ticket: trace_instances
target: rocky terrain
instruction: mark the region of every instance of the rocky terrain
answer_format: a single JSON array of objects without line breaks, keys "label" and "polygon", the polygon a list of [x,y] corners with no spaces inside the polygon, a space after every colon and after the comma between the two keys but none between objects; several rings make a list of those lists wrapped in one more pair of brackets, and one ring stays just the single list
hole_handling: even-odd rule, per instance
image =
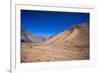
[{"label": "rocky terrain", "polygon": [[60,61],[81,60],[88,60],[89,58],[89,25],[85,23],[81,24],[78,24],[73,26],[68,29],[64,30],[64,31],[50,37],[45,37],[33,35],[33,34],[28,32],[24,30],[22,30],[21,35],[21,61],[22,63],[31,62],[39,62],[54,61]]}]

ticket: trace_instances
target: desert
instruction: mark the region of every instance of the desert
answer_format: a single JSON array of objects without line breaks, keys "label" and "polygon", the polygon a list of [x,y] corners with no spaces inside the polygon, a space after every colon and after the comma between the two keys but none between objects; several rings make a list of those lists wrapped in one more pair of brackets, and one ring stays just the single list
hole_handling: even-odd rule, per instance
[{"label": "desert", "polygon": [[57,61],[64,61],[81,60],[88,60],[89,58],[89,53],[90,55],[89,50],[90,50],[89,47],[89,24],[85,23],[81,23],[81,24],[74,25],[70,27],[67,29],[63,30],[63,31],[58,33],[51,36],[38,36],[32,33],[27,31],[27,30],[21,28],[21,62],[23,63],[40,62]]}]

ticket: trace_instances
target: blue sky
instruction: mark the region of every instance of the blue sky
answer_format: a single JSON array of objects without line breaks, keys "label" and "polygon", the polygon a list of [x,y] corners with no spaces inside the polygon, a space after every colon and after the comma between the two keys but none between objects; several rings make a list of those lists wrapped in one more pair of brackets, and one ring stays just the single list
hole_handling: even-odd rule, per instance
[{"label": "blue sky", "polygon": [[89,23],[89,13],[83,13],[69,12],[63,12],[49,11],[43,11],[29,10],[21,10],[21,27],[27,30],[32,32],[33,34],[46,35],[51,35],[64,31],[66,29],[67,29],[73,25],[83,23]]}]

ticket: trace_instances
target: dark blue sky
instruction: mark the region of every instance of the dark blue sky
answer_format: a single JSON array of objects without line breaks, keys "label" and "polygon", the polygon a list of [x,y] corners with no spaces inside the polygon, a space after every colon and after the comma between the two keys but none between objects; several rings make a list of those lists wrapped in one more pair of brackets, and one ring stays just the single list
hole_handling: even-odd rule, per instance
[{"label": "dark blue sky", "polygon": [[41,34],[45,35],[44,34],[48,35],[52,35],[59,32],[63,31],[68,28],[72,26],[73,25],[83,23],[89,23],[89,13],[83,13],[69,12],[62,12],[48,11],[42,11],[28,10],[21,10],[21,27],[36,34],[43,35]]}]

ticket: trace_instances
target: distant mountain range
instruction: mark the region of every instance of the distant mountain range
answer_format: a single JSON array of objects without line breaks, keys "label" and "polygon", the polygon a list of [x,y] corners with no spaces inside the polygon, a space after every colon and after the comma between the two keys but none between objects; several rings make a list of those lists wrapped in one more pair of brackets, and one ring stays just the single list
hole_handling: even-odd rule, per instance
[{"label": "distant mountain range", "polygon": [[30,32],[23,28],[21,28],[21,42],[32,43],[39,43],[44,41],[49,37],[45,36],[39,36],[35,34],[34,34],[31,32]]}]

